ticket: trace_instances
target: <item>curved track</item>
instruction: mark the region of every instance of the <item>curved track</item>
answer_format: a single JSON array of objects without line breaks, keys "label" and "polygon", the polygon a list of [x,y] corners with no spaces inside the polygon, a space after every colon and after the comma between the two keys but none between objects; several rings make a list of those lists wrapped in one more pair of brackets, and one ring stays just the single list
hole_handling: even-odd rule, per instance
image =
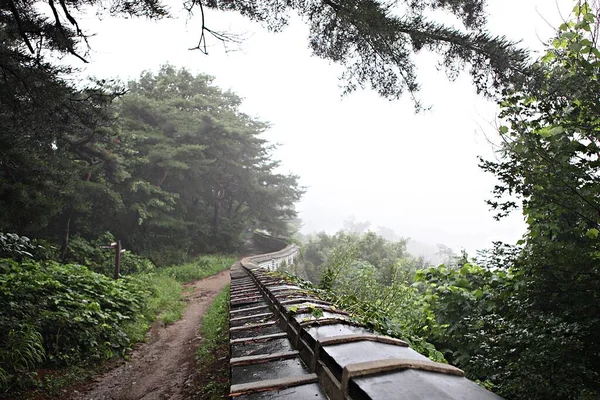
[{"label": "curved track", "polygon": [[499,399],[501,398],[465,378],[462,371],[452,366],[433,362],[410,348],[405,342],[378,334],[354,323],[345,312],[337,309],[330,304],[310,296],[300,288],[272,275],[268,271],[283,261],[290,262],[299,252],[295,245],[285,247],[281,240],[264,235],[254,236],[262,247],[282,250],[271,253],[248,257],[235,264],[231,270],[230,334],[231,344],[231,384],[230,397],[240,400],[269,399],[330,399],[334,400],[391,399],[447,399],[478,400]]}]

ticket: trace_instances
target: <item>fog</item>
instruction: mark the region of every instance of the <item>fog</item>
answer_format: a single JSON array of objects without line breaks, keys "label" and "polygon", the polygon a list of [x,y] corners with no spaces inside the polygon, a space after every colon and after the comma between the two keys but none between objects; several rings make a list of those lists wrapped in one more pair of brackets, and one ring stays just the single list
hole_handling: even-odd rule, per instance
[{"label": "fog", "polygon": [[[83,74],[104,78],[118,77],[123,80],[135,78],[145,69],[155,70],[165,62],[197,72],[214,75],[219,86],[231,89],[245,99],[242,110],[272,124],[264,137],[280,144],[274,157],[282,161],[282,171],[297,174],[307,191],[298,208],[303,224],[302,233],[321,231],[332,233],[342,228],[344,220],[353,215],[359,221],[369,221],[373,228],[383,226],[432,248],[438,243],[472,252],[488,246],[495,240],[514,242],[524,233],[524,224],[518,212],[500,222],[495,221],[485,201],[491,197],[495,179],[479,169],[477,157],[494,158],[492,142],[496,140],[497,106],[477,95],[466,73],[451,83],[436,66],[436,57],[424,52],[417,57],[419,77],[422,87],[418,97],[430,110],[415,114],[409,95],[397,101],[386,101],[367,89],[343,96],[339,85],[340,67],[312,56],[308,50],[307,29],[297,17],[283,33],[273,34],[235,14],[207,12],[207,24],[213,29],[234,32],[245,38],[242,43],[225,45],[208,37],[209,55],[187,50],[197,44],[201,27],[198,18],[181,18],[155,22],[106,18],[99,22],[93,15],[83,17],[80,24],[96,35],[91,39],[91,63],[83,69]],[[489,30],[495,34],[503,34],[538,52],[573,6],[570,0],[492,1],[489,5]],[[181,5],[173,2],[174,15]]]}]

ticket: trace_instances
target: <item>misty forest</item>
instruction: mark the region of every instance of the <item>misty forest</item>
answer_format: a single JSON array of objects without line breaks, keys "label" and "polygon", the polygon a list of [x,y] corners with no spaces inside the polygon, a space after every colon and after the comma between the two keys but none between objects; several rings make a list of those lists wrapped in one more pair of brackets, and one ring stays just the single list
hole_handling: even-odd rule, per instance
[{"label": "misty forest", "polygon": [[[117,359],[128,358],[153,325],[171,326],[184,315],[189,284],[228,269],[247,249],[252,232],[264,232],[300,246],[302,258],[275,271],[350,313],[355,320],[376,331],[403,340],[431,360],[459,367],[473,381],[507,399],[600,399],[600,91],[599,3],[573,0],[571,14],[558,26],[541,55],[486,30],[488,16],[485,0],[432,0],[184,1],[185,12],[203,16],[196,51],[206,52],[207,43],[235,41],[233,34],[212,30],[208,12],[239,13],[274,33],[284,29],[291,15],[298,16],[310,29],[308,45],[313,55],[341,67],[340,86],[344,95],[367,89],[390,101],[409,97],[416,113],[428,113],[419,96],[421,77],[413,57],[420,52],[435,53],[448,80],[467,75],[477,94],[496,103],[499,124],[494,134],[500,143],[493,158],[483,156],[473,162],[498,182],[485,201],[498,221],[512,214],[522,215],[527,231],[514,243],[497,242],[472,254],[440,244],[429,256],[412,251],[407,234],[350,216],[337,232],[305,232],[297,205],[311,188],[298,174],[282,172],[285,161],[274,157],[278,145],[263,138],[271,124],[243,111],[243,99],[233,91],[217,86],[215,77],[173,64],[140,65],[137,79],[75,79],[92,52],[85,24],[92,15],[161,21],[170,17],[170,5],[158,0],[0,1],[0,398],[74,398],[72,386],[84,384]],[[185,398],[224,398],[229,391],[227,373],[198,378]],[[197,369],[222,357],[205,345],[229,346],[217,333],[196,352]],[[203,323],[204,336],[211,337],[210,328],[228,330],[225,307]],[[115,249],[121,245],[120,271],[115,275]],[[441,15],[449,15],[459,23],[450,25]]]}]

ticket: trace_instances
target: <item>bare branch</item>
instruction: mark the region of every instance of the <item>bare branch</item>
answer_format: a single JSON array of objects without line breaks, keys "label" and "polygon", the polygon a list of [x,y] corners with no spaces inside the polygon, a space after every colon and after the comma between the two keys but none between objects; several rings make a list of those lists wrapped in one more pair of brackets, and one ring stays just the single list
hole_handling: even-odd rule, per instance
[{"label": "bare branch", "polygon": [[26,44],[32,54],[36,54],[31,43],[29,39],[26,34],[25,27],[24,29],[23,24],[18,10],[13,0],[8,0],[9,5],[12,13],[16,21],[20,36],[22,37]]}]

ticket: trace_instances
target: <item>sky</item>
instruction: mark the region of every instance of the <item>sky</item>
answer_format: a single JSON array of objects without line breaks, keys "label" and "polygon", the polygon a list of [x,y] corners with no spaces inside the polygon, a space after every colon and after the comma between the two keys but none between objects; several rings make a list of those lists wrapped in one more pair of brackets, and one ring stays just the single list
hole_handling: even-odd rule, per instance
[{"label": "sky", "polygon": [[[308,29],[297,16],[283,32],[274,34],[236,14],[206,11],[207,26],[215,30],[227,30],[244,38],[242,43],[224,48],[220,42],[209,39],[208,55],[187,49],[196,46],[200,33],[200,19],[182,16],[180,3],[173,2],[171,10],[177,18],[160,21],[132,20],[82,15],[79,23],[92,33],[90,63],[81,73],[100,78],[136,79],[143,70],[156,70],[165,63],[214,76],[216,85],[234,91],[243,98],[242,111],[272,124],[263,137],[280,145],[273,155],[282,162],[282,172],[297,174],[308,191],[297,207],[304,224],[302,232],[324,231],[332,233],[342,228],[343,221],[354,215],[357,221],[370,221],[373,228],[384,225],[402,236],[433,245],[440,243],[472,252],[489,246],[497,240],[515,243],[526,229],[519,212],[497,223],[485,200],[490,198],[496,179],[479,169],[477,157],[494,158],[492,142],[496,140],[498,106],[477,95],[466,73],[452,83],[436,67],[436,57],[426,52],[417,56],[418,73],[422,88],[418,96],[432,110],[416,114],[408,95],[396,101],[383,100],[370,90],[362,90],[343,96],[339,80],[342,70],[338,65],[311,55],[307,42]],[[573,0],[488,0],[488,31],[506,36],[538,52],[573,6]]]}]

